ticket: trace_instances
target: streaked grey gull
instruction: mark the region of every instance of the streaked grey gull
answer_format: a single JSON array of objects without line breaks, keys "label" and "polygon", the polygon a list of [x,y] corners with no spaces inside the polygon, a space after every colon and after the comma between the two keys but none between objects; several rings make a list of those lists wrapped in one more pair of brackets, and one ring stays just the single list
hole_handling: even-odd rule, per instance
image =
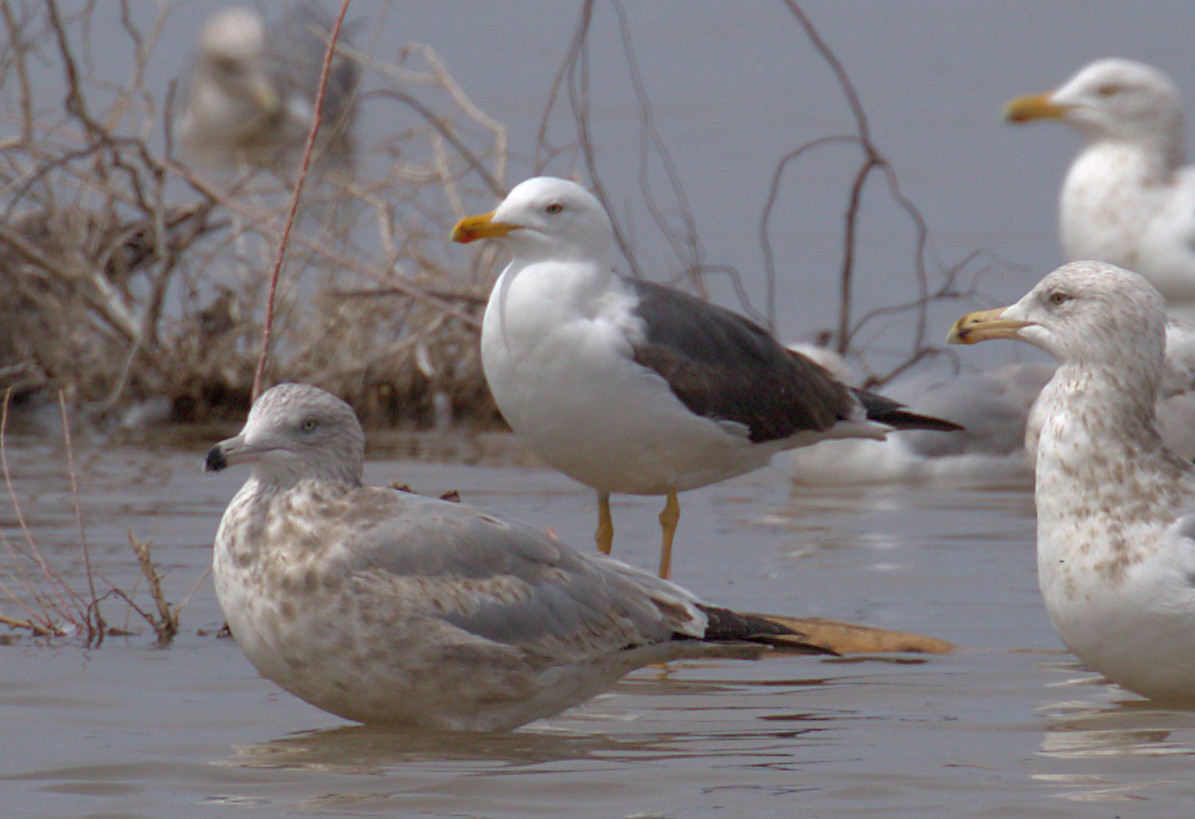
[{"label": "streaked grey gull", "polygon": [[595,538],[600,551],[609,554],[613,539],[610,493],[665,495],[659,575],[670,574],[672,542],[680,516],[678,492],[714,483],[765,466],[777,452],[836,438],[879,438],[896,428],[957,429],[954,424],[915,414],[879,395],[849,388],[804,356],[785,349],[766,330],[743,317],[678,290],[613,273],[613,228],[601,203],[581,185],[565,180],[538,176],[516,186],[494,212],[461,220],[451,233],[454,242],[497,239],[513,257],[495,285],[482,322],[482,359],[487,381],[502,414],[518,436],[545,462],[598,491],[599,521]]},{"label": "streaked grey gull", "polygon": [[213,567],[216,592],[234,637],[261,675],[321,709],[351,720],[457,730],[508,730],[592,698],[634,668],[671,659],[711,656],[753,658],[773,644],[803,653],[828,653],[778,622],[707,605],[681,587],[609,558],[586,556],[523,523],[464,505],[362,484],[365,436],[350,406],[312,385],[282,384],[265,392],[255,404],[241,433],[212,447],[206,458],[209,471],[250,463],[253,472],[226,510],[216,538]]}]

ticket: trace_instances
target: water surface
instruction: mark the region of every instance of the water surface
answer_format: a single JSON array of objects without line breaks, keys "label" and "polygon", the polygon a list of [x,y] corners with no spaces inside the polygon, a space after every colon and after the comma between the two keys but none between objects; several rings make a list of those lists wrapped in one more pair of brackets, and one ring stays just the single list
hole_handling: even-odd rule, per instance
[{"label": "water surface", "polygon": [[[833,491],[790,486],[781,459],[772,469],[684,495],[675,577],[713,602],[757,610],[829,617],[930,633],[967,647],[949,657],[848,660],[772,657],[756,662],[700,662],[639,671],[591,703],[507,735],[444,735],[368,729],[323,714],[258,677],[232,641],[212,636],[222,620],[209,581],[204,580],[182,613],[183,631],[169,648],[157,649],[147,628],[89,651],[68,640],[47,644],[26,639],[1,647],[0,712],[9,740],[0,747],[0,790],[7,815],[228,815],[234,809],[252,814],[489,816],[936,815],[1020,816],[1181,815],[1195,792],[1190,776],[1195,714],[1151,710],[1077,666],[1062,650],[1046,619],[1035,584],[1032,502],[1028,489],[961,492],[929,486]],[[125,532],[151,540],[171,601],[182,600],[204,576],[219,515],[244,475],[199,473],[202,449],[85,439],[77,442],[82,507],[94,564],[118,586],[132,588],[135,572]],[[377,442],[367,472],[371,482],[403,481],[428,494],[459,487],[468,501],[556,528],[563,538],[586,544],[595,518],[591,492],[538,467],[504,435],[471,440],[408,436]],[[76,586],[83,581],[60,448],[20,435],[8,442],[18,492],[36,540]],[[617,553],[644,566],[655,563],[657,498],[616,502]],[[474,463],[410,460],[415,451]],[[107,603],[108,618],[119,623],[124,607]],[[15,523],[7,509],[0,517],[9,538]]]}]

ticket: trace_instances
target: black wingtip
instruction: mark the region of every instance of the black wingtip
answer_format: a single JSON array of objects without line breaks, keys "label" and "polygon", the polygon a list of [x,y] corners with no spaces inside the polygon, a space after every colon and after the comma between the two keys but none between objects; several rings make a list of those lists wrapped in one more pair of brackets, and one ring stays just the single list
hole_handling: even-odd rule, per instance
[{"label": "black wingtip", "polygon": [[228,464],[220,445],[215,445],[207,453],[205,459],[204,471],[217,472],[226,468]]},{"label": "black wingtip", "polygon": [[964,430],[963,426],[947,420],[911,412],[903,409],[898,409],[883,414],[871,420],[877,420],[899,430],[923,430],[947,432]]},{"label": "black wingtip", "polygon": [[885,424],[899,430],[923,430],[947,432],[964,430],[963,426],[950,421],[910,411],[902,404],[879,394],[857,389],[852,389],[855,395],[863,406],[869,420]]},{"label": "black wingtip", "polygon": [[806,635],[781,623],[756,615],[739,613],[732,610],[714,606],[702,605],[701,609],[707,616],[708,622],[704,639],[715,642],[727,642],[740,641],[758,643],[804,654],[839,656],[834,650],[805,640]]}]

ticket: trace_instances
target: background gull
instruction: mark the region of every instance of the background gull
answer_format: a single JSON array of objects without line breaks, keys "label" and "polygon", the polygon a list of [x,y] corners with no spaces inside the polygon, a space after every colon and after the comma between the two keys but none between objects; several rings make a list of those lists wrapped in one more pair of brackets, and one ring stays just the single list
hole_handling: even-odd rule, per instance
[{"label": "background gull", "polygon": [[249,462],[253,473],[226,510],[216,539],[213,572],[217,596],[236,640],[261,674],[307,702],[347,719],[461,730],[508,729],[557,712],[595,696],[633,668],[676,658],[708,656],[755,657],[769,644],[805,653],[827,653],[777,622],[706,605],[681,587],[611,559],[584,556],[532,527],[463,505],[362,485],[364,436],[349,405],[311,385],[283,384],[265,392],[255,404],[241,434],[214,446],[206,458],[210,471]]},{"label": "background gull", "polygon": [[1007,104],[1004,118],[1017,124],[1042,119],[1059,120],[1080,130],[1086,143],[1070,167],[1060,193],[1059,226],[1064,253],[1069,260],[1095,259],[1138,271],[1162,293],[1172,311],[1189,318],[1195,314],[1195,170],[1184,164],[1184,118],[1179,94],[1170,79],[1153,66],[1124,59],[1103,59],[1087,65],[1058,89],[1044,94],[1016,98]]},{"label": "background gull", "polygon": [[1138,693],[1165,701],[1195,701],[1195,479],[1191,465],[1166,450],[1156,429],[1155,404],[1164,373],[1166,344],[1164,302],[1158,291],[1138,275],[1100,262],[1081,262],[1059,267],[1014,306],[969,314],[954,324],[949,341],[969,344],[996,338],[1017,338],[1052,353],[1060,366],[1039,400],[1043,419],[1036,459],[1037,548],[1039,581],[1049,616],[1067,648],[1112,681]]},{"label": "background gull", "polygon": [[[1010,363],[983,373],[962,373],[949,378],[928,376],[901,379],[885,386],[885,393],[898,401],[915,402],[920,410],[962,425],[963,429],[949,436],[917,431],[898,432],[881,441],[863,440],[831,441],[791,452],[792,477],[796,483],[862,485],[896,482],[948,484],[952,486],[1003,486],[1031,481],[1032,467],[1025,455],[1026,426],[1035,401],[1055,367],[1044,362]],[[823,364],[846,383],[858,383],[861,377],[834,351],[809,345],[790,345]]]},{"label": "background gull", "polygon": [[661,577],[670,575],[672,542],[679,519],[678,492],[714,483],[762,467],[778,452],[836,438],[881,438],[895,428],[956,429],[956,425],[910,412],[887,398],[848,387],[807,357],[787,350],[758,325],[730,311],[673,289],[613,273],[613,229],[602,204],[578,183],[540,176],[517,185],[494,212],[461,220],[451,234],[455,242],[498,239],[514,257],[493,288],[482,324],[482,357],[486,378],[500,411],[519,437],[550,465],[598,491],[599,523],[595,539],[601,552],[609,553],[614,535],[609,500],[611,492],[668,496],[662,514]]},{"label": "background gull", "polygon": [[[979,487],[1014,485],[1032,481],[1036,447],[1044,412],[1037,399],[1056,368],[1048,362],[1014,362],[983,372],[965,372],[949,378],[929,376],[904,378],[884,386],[886,394],[895,400],[917,404],[919,410],[961,425],[964,429],[947,437],[921,431],[900,432],[880,441],[854,439],[835,441],[791,452],[792,476],[796,483],[858,485],[900,482]],[[1156,406],[1158,428],[1167,449],[1188,460],[1195,460],[1195,325],[1178,318],[1166,322],[1166,363]],[[824,365],[846,383],[859,383],[860,377],[838,353],[809,345],[790,345]]]},{"label": "background gull", "polygon": [[[1097,259],[1138,271],[1163,293],[1172,314],[1195,317],[1195,169],[1184,165],[1184,119],[1180,97],[1172,82],[1155,67],[1123,59],[1105,59],[1091,63],[1053,92],[1013,99],[1005,107],[1005,119],[1018,124],[1044,119],[1061,121],[1081,131],[1086,143],[1070,167],[1059,198],[1059,232],[1067,259]],[[895,399],[917,395],[918,409],[963,425],[967,432],[951,436],[900,434],[882,442],[844,441],[792,454],[797,481],[868,483],[896,480],[945,480],[987,484],[1018,480],[1030,474],[1042,415],[1033,405],[1040,387],[1049,377],[1048,364],[1011,364],[983,374],[968,374],[951,381],[907,380],[886,388]],[[1188,459],[1195,458],[1195,334],[1190,323],[1174,320],[1167,325],[1167,370],[1158,399],[1158,425],[1168,448]],[[1029,451],[1028,463],[1021,456],[1022,445]]]},{"label": "background gull", "polygon": [[[210,17],[200,33],[195,61],[186,80],[185,99],[177,127],[183,145],[191,156],[202,163],[232,166],[244,163],[273,167],[293,163],[310,130],[331,23],[318,8],[305,3],[291,6],[281,24],[269,30],[260,14],[246,7],[229,7]],[[353,97],[359,81],[359,68],[351,59],[339,54],[333,58],[325,99],[318,147],[322,159],[348,163],[352,156]]]}]

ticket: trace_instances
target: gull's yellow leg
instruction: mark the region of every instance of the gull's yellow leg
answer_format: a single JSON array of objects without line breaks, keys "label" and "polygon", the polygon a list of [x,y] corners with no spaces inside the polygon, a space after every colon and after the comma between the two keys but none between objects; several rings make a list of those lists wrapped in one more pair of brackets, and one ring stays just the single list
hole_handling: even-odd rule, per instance
[{"label": "gull's yellow leg", "polygon": [[671,557],[673,541],[680,515],[680,511],[676,488],[674,487],[668,492],[666,504],[659,516],[659,520],[662,528],[662,543],[659,570],[659,577],[666,579],[670,578]]},{"label": "gull's yellow leg", "polygon": [[607,555],[611,553],[614,530],[610,505],[610,496],[609,492],[597,491],[599,518],[598,526],[595,535],[595,541],[599,552]]}]

